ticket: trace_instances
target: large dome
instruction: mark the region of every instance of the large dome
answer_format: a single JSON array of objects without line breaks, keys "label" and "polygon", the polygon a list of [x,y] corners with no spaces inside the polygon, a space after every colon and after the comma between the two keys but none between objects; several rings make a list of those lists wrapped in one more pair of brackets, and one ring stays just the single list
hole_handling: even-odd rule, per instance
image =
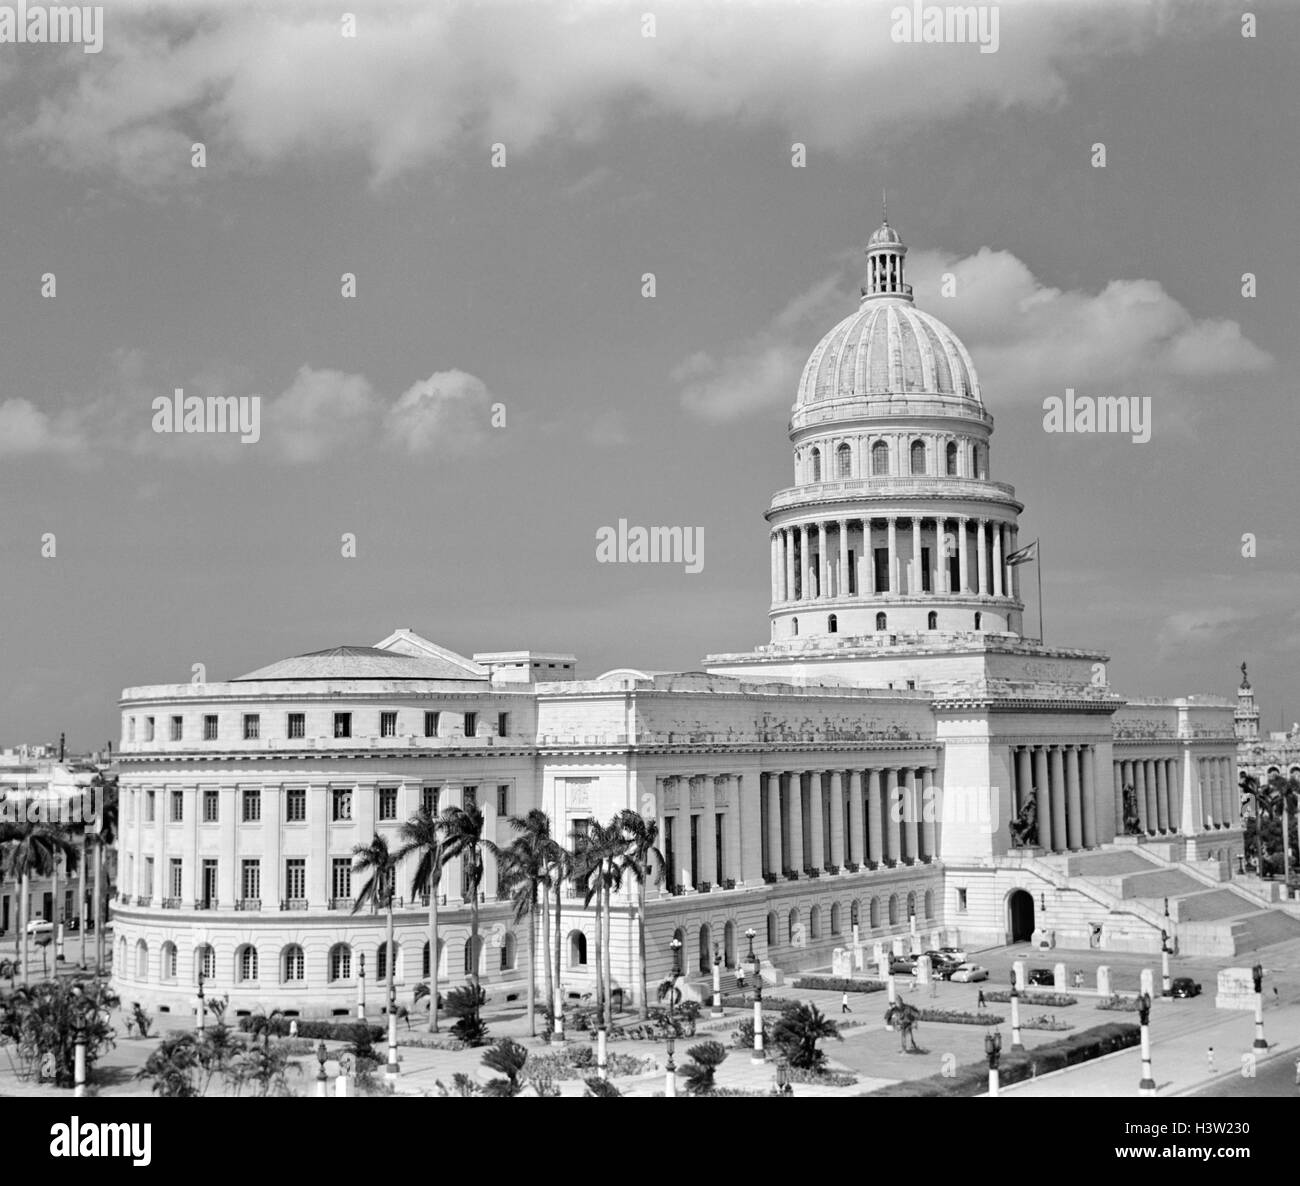
[{"label": "large dome", "polygon": [[858,310],[835,326],[814,349],[802,373],[795,407],[858,396],[932,394],[959,396],[981,403],[979,381],[967,350],[953,332],[936,318],[915,308],[906,297],[867,297]]}]

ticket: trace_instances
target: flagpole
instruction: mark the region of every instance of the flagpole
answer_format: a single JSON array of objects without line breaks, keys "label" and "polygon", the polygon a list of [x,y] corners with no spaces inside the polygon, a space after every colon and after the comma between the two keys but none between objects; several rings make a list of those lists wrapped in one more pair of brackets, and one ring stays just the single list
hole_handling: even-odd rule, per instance
[{"label": "flagpole", "polygon": [[1041,557],[1041,542],[1037,539],[1035,542],[1037,546],[1035,558],[1036,564],[1038,588],[1039,613],[1040,625],[1040,645],[1044,645],[1043,630],[1043,607],[1041,574],[1042,570]]}]

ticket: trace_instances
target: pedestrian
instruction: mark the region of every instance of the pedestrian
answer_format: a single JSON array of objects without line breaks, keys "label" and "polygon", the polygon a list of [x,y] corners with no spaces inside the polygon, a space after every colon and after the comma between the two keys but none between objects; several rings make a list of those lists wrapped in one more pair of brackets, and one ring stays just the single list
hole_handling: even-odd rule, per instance
[{"label": "pedestrian", "polygon": [[1210,1046],[1207,1053],[1208,1069],[1213,1074],[1217,1073],[1215,1062],[1214,1047]]},{"label": "pedestrian", "polygon": [[842,1014],[851,1013],[852,1011],[849,1005],[849,1000],[847,990],[842,994],[841,1011]]},{"label": "pedestrian", "polygon": [[982,1009],[986,1008],[986,998],[983,990],[981,988],[978,993],[977,1004],[977,1009]]},{"label": "pedestrian", "polygon": [[1274,984],[1272,988],[1275,1006],[1281,1007],[1280,997],[1278,987]]}]

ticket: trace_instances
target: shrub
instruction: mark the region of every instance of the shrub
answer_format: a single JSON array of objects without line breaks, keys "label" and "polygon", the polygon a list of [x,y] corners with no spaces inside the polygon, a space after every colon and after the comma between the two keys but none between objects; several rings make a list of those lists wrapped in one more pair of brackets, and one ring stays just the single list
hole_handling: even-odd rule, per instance
[{"label": "shrub", "polygon": [[[1068,994],[1026,992],[1018,994],[1021,1004],[1026,1005],[1049,1007],[1064,1007],[1078,1004],[1078,998]],[[999,990],[985,991],[985,1001],[995,1003],[1010,1003],[1010,991]]]},{"label": "shrub", "polygon": [[867,993],[883,991],[887,988],[885,982],[875,979],[853,979],[814,976],[801,978],[794,982],[794,987],[804,989],[816,989],[840,992]]},{"label": "shrub", "polygon": [[[764,995],[762,1002],[765,1012],[770,1010],[777,1014],[792,1005],[797,1005],[802,1003],[799,999]],[[748,1008],[752,1009],[753,1001],[752,994],[739,995],[731,994],[723,997],[723,1007]]]},{"label": "shrub", "polygon": [[819,1068],[825,1060],[825,1054],[817,1044],[823,1038],[842,1040],[837,1025],[825,1016],[812,1004],[795,1004],[784,1009],[773,1030],[773,1041],[785,1055],[791,1067]]},{"label": "shrub", "polygon": [[592,1077],[584,1080],[586,1086],[585,1097],[621,1097],[622,1093],[610,1081]]},{"label": "shrub", "polygon": [[483,1065],[500,1073],[500,1077],[491,1080],[482,1088],[485,1095],[495,1097],[512,1097],[517,1095],[524,1085],[522,1074],[529,1057],[525,1047],[511,1038],[501,1038],[485,1052],[481,1060]]},{"label": "shrub", "polygon": [[20,1079],[51,1077],[56,1086],[71,1087],[74,1081],[76,1037],[79,1024],[85,1027],[87,1078],[93,1064],[114,1042],[114,1031],[109,1022],[110,1012],[120,1001],[104,981],[87,979],[78,981],[60,978],[14,989],[0,1004],[0,1041],[11,1042],[17,1047]]},{"label": "shrub", "polygon": [[[744,1049],[752,1049],[754,1042],[754,1028],[752,1016],[740,1022],[738,1029],[730,1034],[732,1046]],[[765,1017],[763,1025],[763,1044],[765,1049],[770,1047],[772,1040],[772,1023]]]},{"label": "shrub", "polygon": [[470,1047],[483,1045],[487,1039],[488,1028],[481,1016],[481,1008],[486,1000],[486,994],[481,986],[476,994],[472,985],[465,985],[451,989],[446,998],[446,1012],[456,1019],[450,1033]]},{"label": "shrub", "polygon": [[1004,1020],[1002,1016],[990,1013],[972,1013],[954,1010],[928,1009],[920,1009],[918,1020],[939,1023],[982,1025],[1001,1025]]},{"label": "shrub", "polygon": [[1075,1028],[1068,1023],[1061,1021],[1050,1015],[1041,1015],[1024,1021],[1020,1024],[1022,1029],[1041,1031],[1065,1031]]},{"label": "shrub", "polygon": [[686,1053],[691,1061],[683,1068],[688,1093],[694,1095],[707,1093],[713,1089],[716,1069],[726,1058],[728,1054],[727,1048],[717,1041],[711,1040],[692,1046]]},{"label": "shrub", "polygon": [[1136,997],[1129,997],[1116,993],[1100,1002],[1096,1006],[1097,1010],[1129,1012],[1138,1012],[1138,1005]]},{"label": "shrub", "polygon": [[790,1082],[835,1087],[844,1087],[855,1086],[858,1082],[857,1076],[851,1074],[828,1071],[823,1068],[813,1069],[790,1067],[788,1073]]},{"label": "shrub", "polygon": [[[316,1042],[322,1040],[329,1041],[352,1042],[358,1027],[369,1029],[372,1043],[385,1040],[386,1028],[378,1025],[370,1025],[358,1020],[298,1020],[298,1038]],[[240,1017],[237,1028],[243,1032],[253,1032],[257,1020],[255,1016]],[[288,1021],[282,1018],[273,1018],[271,1034],[276,1034],[282,1029],[285,1034],[288,1030]]]},{"label": "shrub", "polygon": [[[595,1063],[595,1052],[588,1046],[572,1046],[556,1053],[530,1054],[527,1066],[527,1078],[535,1082],[543,1079],[562,1080],[587,1079],[592,1073]],[[656,1068],[656,1060],[609,1052],[607,1056],[606,1071],[608,1076],[633,1076],[643,1074]]]}]

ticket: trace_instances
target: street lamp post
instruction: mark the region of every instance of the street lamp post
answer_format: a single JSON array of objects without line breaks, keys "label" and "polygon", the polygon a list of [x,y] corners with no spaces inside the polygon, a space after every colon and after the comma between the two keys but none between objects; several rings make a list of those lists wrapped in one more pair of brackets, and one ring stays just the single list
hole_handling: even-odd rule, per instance
[{"label": "street lamp post", "polygon": [[1252,967],[1255,995],[1255,1034],[1253,1044],[1253,1048],[1257,1050],[1268,1050],[1268,1044],[1264,1037],[1263,1026],[1263,966],[1257,963]]},{"label": "street lamp post", "polygon": [[1152,1001],[1150,994],[1143,991],[1137,998],[1140,1024],[1142,1075],[1139,1087],[1139,1094],[1143,1096],[1154,1096],[1156,1092],[1156,1085],[1152,1075],[1149,1024],[1149,1018]]},{"label": "street lamp post", "polygon": [[205,976],[201,967],[198,974],[197,1011],[196,1028],[201,1035],[205,1029],[206,1005],[204,987]]},{"label": "street lamp post", "polygon": [[[385,1074],[386,1081],[393,1082],[398,1078],[399,1072],[397,1049],[397,1014],[396,991],[395,985],[390,985],[388,993],[388,1027],[387,1031],[388,1051],[388,1058]],[[386,952],[386,959],[394,959],[394,954],[391,950]]]},{"label": "street lamp post", "polygon": [[794,1094],[789,1075],[789,1065],[786,1058],[782,1057],[777,1060],[776,1090],[778,1095],[786,1096]]},{"label": "street lamp post", "polygon": [[327,1077],[325,1069],[327,1058],[327,1051],[323,1039],[318,1045],[316,1052],[318,1063],[318,1073],[316,1077],[316,1097],[321,1098],[327,1098]]},{"label": "street lamp post", "polygon": [[992,1031],[985,1034],[984,1044],[986,1056],[988,1061],[989,1079],[989,1097],[997,1097],[999,1093],[999,1062],[1002,1045],[1002,1037],[1000,1032]]},{"label": "street lamp post", "polygon": [[715,943],[713,966],[713,995],[711,1016],[718,1019],[724,1015],[722,1006],[721,991],[721,978],[722,956],[720,951]]},{"label": "street lamp post", "polygon": [[1162,959],[1162,988],[1161,995],[1167,998],[1171,996],[1171,980],[1170,959],[1171,951],[1169,946],[1167,930],[1161,929],[1162,943],[1161,949]]},{"label": "street lamp post", "polygon": [[365,1016],[365,954],[359,954],[359,963],[358,992],[356,1010],[356,1016],[358,1020],[364,1020]]},{"label": "street lamp post", "polygon": [[665,1093],[666,1097],[677,1097],[676,1065],[674,1061],[676,1025],[675,1018],[675,998],[677,990],[677,981],[680,975],[679,959],[682,946],[682,941],[674,936],[670,944],[673,957],[673,967],[668,996],[668,1019],[667,1056]]},{"label": "street lamp post", "polygon": [[86,1074],[86,1051],[87,1047],[86,1018],[84,1007],[84,990],[79,982],[73,986],[74,1007],[76,1010],[74,1036],[75,1049],[74,1056],[74,1098],[81,1098],[85,1096]]},{"label": "street lamp post", "polygon": [[1011,1050],[1023,1050],[1024,1048],[1021,1036],[1019,1007],[1019,994],[1016,974],[1013,969],[1010,975],[1011,986],[1010,991],[1012,1037]]},{"label": "street lamp post", "polygon": [[763,1064],[766,1059],[763,1037],[762,992],[762,983],[760,962],[754,951],[753,945],[756,933],[752,927],[745,932],[749,947],[747,958],[754,986],[753,1045],[751,1059],[752,1064]]}]

